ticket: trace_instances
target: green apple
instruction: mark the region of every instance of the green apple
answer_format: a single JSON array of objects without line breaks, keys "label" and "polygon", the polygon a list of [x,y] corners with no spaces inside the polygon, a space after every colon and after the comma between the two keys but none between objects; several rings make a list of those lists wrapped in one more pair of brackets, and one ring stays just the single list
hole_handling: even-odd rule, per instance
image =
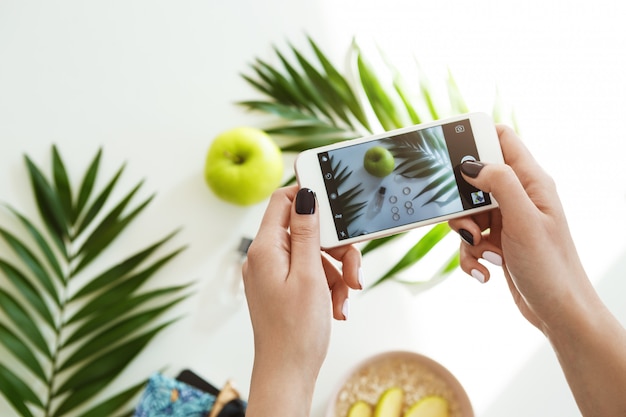
[{"label": "green apple", "polygon": [[449,408],[447,400],[437,395],[431,395],[423,398],[418,401],[409,408],[404,416],[405,417],[449,417]]},{"label": "green apple", "polygon": [[403,409],[404,393],[403,388],[393,387],[384,391],[381,395],[374,409],[374,417],[401,417],[402,407]]},{"label": "green apple", "polygon": [[372,417],[372,406],[363,400],[359,400],[352,404],[348,411],[347,417]]},{"label": "green apple", "polygon": [[215,137],[207,153],[204,173],[206,182],[212,191],[220,198],[231,203],[242,205],[251,205],[266,199],[282,182],[284,168],[281,150],[265,132],[259,129],[248,127],[239,127],[224,132]]},{"label": "green apple", "polygon": [[381,146],[376,145],[367,150],[364,156],[364,167],[368,173],[374,176],[382,178],[390,174],[395,169],[395,159],[389,150]]}]

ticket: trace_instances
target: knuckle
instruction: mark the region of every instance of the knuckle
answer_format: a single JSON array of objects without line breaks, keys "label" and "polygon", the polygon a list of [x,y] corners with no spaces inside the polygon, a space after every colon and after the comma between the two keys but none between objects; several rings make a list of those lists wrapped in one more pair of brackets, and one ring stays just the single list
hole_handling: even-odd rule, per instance
[{"label": "knuckle", "polygon": [[312,237],[316,235],[318,225],[314,222],[298,222],[298,225],[292,225],[290,232],[291,232],[291,241],[309,241]]}]

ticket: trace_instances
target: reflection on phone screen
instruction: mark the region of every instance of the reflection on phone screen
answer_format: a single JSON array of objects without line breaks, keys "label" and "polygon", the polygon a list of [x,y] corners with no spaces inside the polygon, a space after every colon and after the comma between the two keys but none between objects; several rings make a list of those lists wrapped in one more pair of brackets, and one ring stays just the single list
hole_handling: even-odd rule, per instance
[{"label": "reflection on phone screen", "polygon": [[317,153],[339,240],[345,239],[408,224],[431,219],[490,204],[490,196],[470,185],[462,179],[459,167],[464,160],[480,160],[469,119],[392,136],[325,152]]}]

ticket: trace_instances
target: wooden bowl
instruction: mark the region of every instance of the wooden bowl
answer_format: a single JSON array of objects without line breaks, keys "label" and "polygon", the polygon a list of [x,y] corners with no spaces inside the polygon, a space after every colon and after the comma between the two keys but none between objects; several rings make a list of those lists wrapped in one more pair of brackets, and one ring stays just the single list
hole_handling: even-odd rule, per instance
[{"label": "wooden bowl", "polygon": [[403,413],[411,405],[428,395],[438,395],[446,399],[449,404],[450,417],[475,417],[469,398],[459,382],[447,369],[437,362],[425,356],[413,352],[403,351],[392,351],[373,356],[358,364],[341,382],[331,398],[326,413],[326,417],[346,417],[350,406],[359,399],[375,405],[383,392],[388,388],[399,387],[403,389],[405,394]]}]

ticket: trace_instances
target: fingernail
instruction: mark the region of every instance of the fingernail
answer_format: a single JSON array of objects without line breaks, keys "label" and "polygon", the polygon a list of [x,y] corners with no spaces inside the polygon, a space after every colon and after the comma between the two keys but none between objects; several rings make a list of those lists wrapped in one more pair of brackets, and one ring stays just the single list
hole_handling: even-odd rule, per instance
[{"label": "fingernail", "polygon": [[460,170],[466,175],[472,178],[476,178],[477,177],[484,166],[485,165],[480,162],[474,161],[464,161],[460,166]]},{"label": "fingernail", "polygon": [[296,198],[296,205],[295,209],[297,214],[315,214],[315,193],[311,190],[307,188],[303,188],[298,191]]},{"label": "fingernail", "polygon": [[350,307],[349,299],[347,298],[346,298],[343,303],[342,309],[342,313],[344,317],[344,320],[347,320],[349,315]]},{"label": "fingernail", "polygon": [[365,288],[364,287],[364,278],[362,270],[362,268],[359,268],[358,271],[358,281],[361,289]]},{"label": "fingernail", "polygon": [[471,272],[471,276],[481,283],[485,283],[485,275],[478,270],[476,269],[472,269]]},{"label": "fingernail", "polygon": [[474,242],[473,235],[468,231],[464,229],[460,229],[459,232],[459,234],[462,240],[471,246],[474,246]]},{"label": "fingernail", "polygon": [[498,254],[494,252],[489,251],[485,251],[482,255],[482,258],[494,265],[498,266],[502,266],[503,262],[502,257]]}]

